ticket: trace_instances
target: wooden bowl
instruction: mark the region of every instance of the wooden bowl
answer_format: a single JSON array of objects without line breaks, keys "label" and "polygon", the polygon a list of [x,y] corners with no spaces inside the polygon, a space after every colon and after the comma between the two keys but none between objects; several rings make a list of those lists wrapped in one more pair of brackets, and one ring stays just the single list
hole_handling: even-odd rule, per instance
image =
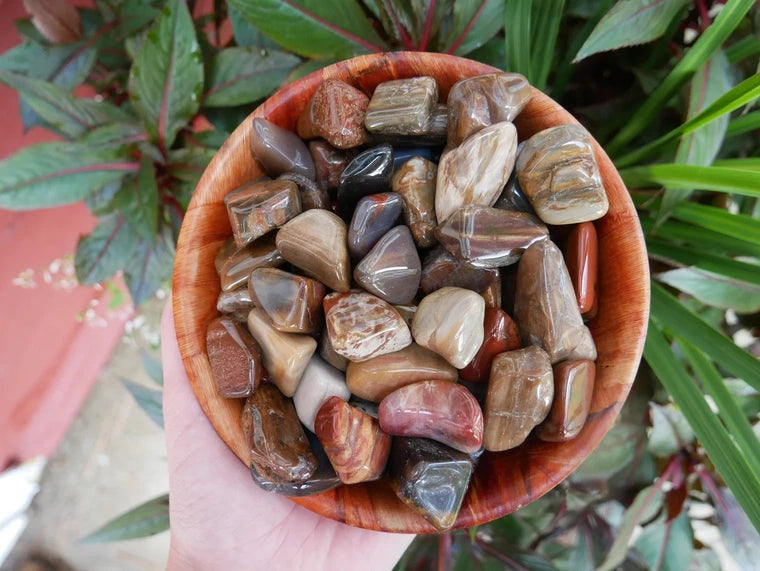
[{"label": "wooden bowl", "polygon": [[[592,452],[614,422],[634,380],[644,344],[649,307],[649,277],[647,256],[638,218],[627,191],[611,161],[595,140],[594,148],[610,204],[608,215],[595,222],[599,241],[598,316],[589,324],[598,348],[596,382],[589,416],[583,431],[575,439],[562,443],[546,443],[531,437],[524,445],[504,453],[485,453],[479,463],[454,528],[465,528],[504,516],[540,497],[562,481]],[[229,191],[265,173],[251,157],[249,140],[253,117],[262,117],[294,131],[298,116],[317,87],[326,78],[338,78],[370,94],[382,81],[424,75],[436,78],[444,102],[452,85],[463,78],[499,70],[470,60],[434,53],[389,53],[354,58],[313,73],[278,91],[255,111],[231,134],[204,172],[187,211],[178,242],[173,281],[174,316],[180,351],[193,389],[206,415],[229,448],[248,466],[248,454],[240,423],[242,400],[227,400],[216,395],[205,347],[206,325],[217,316],[216,301],[221,288],[214,266],[214,255],[231,232],[223,200]],[[347,486],[306,498],[290,498],[295,502],[326,517],[359,527],[392,532],[433,533],[437,530],[398,499],[386,480],[371,483]],[[549,126],[578,122],[556,102],[534,88],[532,99],[516,120],[520,141]]]}]

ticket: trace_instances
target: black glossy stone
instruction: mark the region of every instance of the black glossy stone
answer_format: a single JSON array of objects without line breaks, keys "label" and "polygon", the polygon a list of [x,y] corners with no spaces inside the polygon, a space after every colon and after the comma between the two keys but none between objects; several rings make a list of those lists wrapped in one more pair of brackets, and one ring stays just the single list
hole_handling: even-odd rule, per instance
[{"label": "black glossy stone", "polygon": [[359,199],[365,196],[389,191],[391,187],[391,179],[393,171],[393,149],[390,144],[382,144],[368,149],[355,156],[348,164],[341,175],[337,195],[339,214],[346,218],[350,217]]},{"label": "black glossy stone", "polygon": [[494,206],[494,208],[505,210],[517,211],[526,213],[537,216],[527,197],[522,191],[515,172],[511,176]]},{"label": "black glossy stone", "polygon": [[386,192],[363,197],[357,202],[348,231],[348,244],[349,252],[353,261],[357,262],[366,255],[380,238],[394,226],[397,219],[401,216],[403,209],[403,200],[400,194],[390,192]]},{"label": "black glossy stone", "polygon": [[393,147],[393,171],[395,172],[402,165],[410,159],[414,157],[421,157],[432,162],[438,163],[441,153],[441,149],[426,147]]}]

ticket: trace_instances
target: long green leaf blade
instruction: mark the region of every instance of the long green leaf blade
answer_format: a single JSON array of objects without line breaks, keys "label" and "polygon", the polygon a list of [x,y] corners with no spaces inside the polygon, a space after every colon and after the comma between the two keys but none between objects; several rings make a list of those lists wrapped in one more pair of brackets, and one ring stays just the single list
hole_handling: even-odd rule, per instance
[{"label": "long green leaf blade", "polygon": [[131,260],[136,250],[138,242],[138,237],[136,233],[126,222],[123,216],[112,215],[100,219],[99,223],[90,234],[80,239],[77,246],[75,258],[75,268],[78,281],[85,285],[92,285],[111,277],[119,270],[123,269]]},{"label": "long green leaf blade", "polygon": [[688,294],[707,305],[725,310],[731,309],[739,313],[754,313],[760,310],[760,285],[733,279],[723,275],[693,267],[685,267],[662,272],[656,275],[657,280]]},{"label": "long green leaf blade", "polygon": [[534,0],[532,21],[535,32],[532,42],[531,55],[531,73],[530,80],[533,85],[541,90],[545,90],[548,76],[554,62],[554,51],[564,10],[565,0]]},{"label": "long green leaf blade", "polygon": [[529,78],[532,74],[530,49],[531,45],[532,15],[532,1],[518,0],[507,0],[504,15],[505,37],[505,50],[507,61],[507,70],[519,73]]},{"label": "long green leaf blade", "polygon": [[147,155],[143,155],[137,177],[124,184],[114,198],[114,204],[137,233],[152,244],[155,244],[158,227],[158,196],[159,192],[152,161]]},{"label": "long green leaf blade", "polygon": [[505,13],[505,0],[455,0],[454,5],[454,27],[450,33],[451,39],[446,44],[447,48],[440,50],[450,54],[463,56],[482,46],[500,30],[504,22]]},{"label": "long green leaf blade", "polygon": [[726,54],[731,64],[736,63],[744,59],[760,53],[760,39],[753,35],[748,35],[726,48]]},{"label": "long green leaf blade", "polygon": [[752,243],[760,246],[760,221],[749,216],[738,214],[733,214],[723,209],[711,206],[688,202],[678,206],[677,212],[672,215],[682,221],[689,222],[698,226],[731,236],[739,240]]},{"label": "long green leaf blade", "polygon": [[691,245],[698,248],[710,250],[733,256],[748,256],[760,258],[760,247],[740,239],[690,224],[683,223],[672,218],[666,224],[655,227],[655,220],[646,216],[640,219],[645,234]]},{"label": "long green leaf blade", "polygon": [[125,540],[151,536],[169,529],[169,497],[167,493],[146,502],[112,520],[88,536],[82,539],[79,543],[96,543]]},{"label": "long green leaf blade", "polygon": [[690,188],[731,193],[755,197],[760,197],[760,172],[742,169],[712,166],[685,165],[675,164],[656,164],[648,166],[628,168],[620,171],[621,176],[629,188],[643,188],[652,183],[677,188]]},{"label": "long green leaf blade", "polygon": [[727,130],[726,136],[734,136],[743,134],[749,132],[760,130],[760,110],[738,116],[730,121]]}]

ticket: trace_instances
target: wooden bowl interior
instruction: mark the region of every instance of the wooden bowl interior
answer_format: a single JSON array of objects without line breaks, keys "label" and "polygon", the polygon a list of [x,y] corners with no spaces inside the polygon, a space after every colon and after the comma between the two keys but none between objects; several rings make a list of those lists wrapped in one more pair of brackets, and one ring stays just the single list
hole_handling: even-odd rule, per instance
[{"label": "wooden bowl interior", "polygon": [[[519,448],[503,453],[483,454],[454,528],[464,528],[501,517],[540,497],[569,475],[597,445],[615,420],[632,384],[642,352],[649,309],[649,276],[646,252],[638,218],[627,191],[610,159],[594,140],[595,151],[610,203],[608,215],[595,222],[599,241],[598,315],[589,325],[597,345],[596,382],[589,418],[579,437],[565,443],[547,443],[531,438]],[[177,246],[173,285],[174,315],[180,351],[193,389],[205,413],[225,443],[247,466],[248,454],[240,425],[242,400],[226,400],[216,395],[205,350],[205,327],[217,315],[216,300],[221,287],[214,266],[214,256],[231,231],[222,199],[229,191],[265,173],[249,154],[252,118],[263,117],[293,131],[298,116],[319,84],[326,78],[339,78],[371,94],[377,84],[392,79],[426,75],[436,78],[444,102],[453,83],[463,78],[497,70],[488,66],[458,57],[427,53],[392,53],[359,57],[327,67],[285,87],[254,111],[231,135],[206,169],[187,211]],[[372,483],[348,486],[293,501],[321,515],[359,527],[392,532],[427,533],[437,532],[429,523],[398,500],[386,480]],[[534,88],[533,98],[515,121],[521,141],[550,126],[578,122],[556,102]]]}]

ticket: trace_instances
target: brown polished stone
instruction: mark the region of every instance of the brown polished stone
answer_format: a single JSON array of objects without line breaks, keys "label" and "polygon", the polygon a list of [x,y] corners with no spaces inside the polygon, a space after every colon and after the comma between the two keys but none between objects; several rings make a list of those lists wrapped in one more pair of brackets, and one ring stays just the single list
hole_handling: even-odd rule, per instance
[{"label": "brown polished stone", "polygon": [[276,244],[283,258],[333,290],[341,292],[348,292],[350,283],[350,265],[347,244],[347,225],[336,215],[326,210],[315,209],[304,212],[287,223],[277,232]]},{"label": "brown polished stone", "polygon": [[305,144],[296,134],[260,117],[255,117],[252,122],[252,131],[250,139],[251,151],[254,158],[259,161],[269,176],[276,177],[285,172],[294,172],[311,179],[315,177],[314,163]]},{"label": "brown polished stone", "polygon": [[320,408],[327,400],[333,397],[346,401],[350,398],[351,394],[346,384],[345,376],[342,372],[328,364],[317,355],[313,355],[303,374],[297,389],[293,397],[293,401],[299,418],[304,426],[311,431],[315,433],[315,419]]},{"label": "brown polished stone", "polygon": [[491,73],[461,80],[452,87],[449,93],[447,102],[449,111],[448,132],[448,146],[455,147],[475,132],[493,124],[504,121],[513,121],[531,98],[531,87],[524,76],[514,73]]},{"label": "brown polished stone", "polygon": [[417,310],[417,305],[401,305],[397,304],[393,306],[399,313],[407,324],[410,327]]},{"label": "brown polished stone", "polygon": [[565,259],[576,296],[580,312],[585,320],[594,319],[596,312],[598,261],[598,246],[596,230],[592,222],[584,222],[577,225],[568,236],[565,251]]},{"label": "brown polished stone", "polygon": [[388,81],[379,84],[375,89],[366,110],[365,125],[368,131],[374,134],[393,135],[426,135],[430,129],[430,123],[435,112],[438,100],[438,87],[434,78],[422,76]]},{"label": "brown polished stone", "polygon": [[520,185],[539,217],[548,224],[561,225],[593,220],[601,217],[607,212],[609,204],[595,157],[590,137],[585,129],[577,125],[561,125],[538,132],[528,139],[518,158],[516,169]]},{"label": "brown polished stone", "polygon": [[248,313],[253,306],[253,303],[247,288],[241,287],[237,289],[229,291],[221,291],[217,300],[217,310],[223,314],[227,314],[235,320],[245,322]]},{"label": "brown polished stone", "polygon": [[479,293],[483,297],[486,304],[486,308],[501,308],[502,298],[501,275],[491,284]]},{"label": "brown polished stone", "polygon": [[392,177],[392,190],[403,197],[405,221],[411,232],[418,247],[427,248],[435,245],[434,231],[437,225],[435,213],[435,193],[437,170],[437,165],[431,161],[421,157],[413,157],[401,165]]},{"label": "brown polished stone", "polygon": [[270,233],[241,248],[237,249],[222,262],[220,273],[221,286],[223,291],[231,291],[245,286],[252,271],[259,267],[280,267],[285,261],[276,246],[274,233]]},{"label": "brown polished stone", "polygon": [[300,213],[302,208],[298,188],[295,183],[285,180],[277,180],[251,183],[243,186],[229,193],[224,200],[236,244],[241,247],[257,239],[273,229],[281,226]]},{"label": "brown polished stone", "polygon": [[532,346],[524,349],[498,354],[492,364],[484,412],[485,418],[485,431],[483,443],[486,450],[496,452],[511,449],[523,443],[532,429],[546,418],[551,406],[554,393],[552,370],[548,355],[540,347]]},{"label": "brown polished stone", "polygon": [[338,370],[345,372],[348,366],[349,360],[342,356],[337,354],[332,347],[326,327],[322,332],[320,338],[318,351],[323,360]]},{"label": "brown polished stone", "polygon": [[464,386],[447,381],[429,380],[406,385],[392,392],[381,401],[378,411],[378,419],[383,432],[396,436],[429,438],[465,453],[473,453],[481,449],[483,438],[483,416],[480,406],[475,398]]},{"label": "brown polished stone", "polygon": [[287,180],[296,184],[299,192],[303,211],[314,209],[329,209],[329,196],[326,190],[317,184],[314,180],[297,173],[284,173],[278,177],[278,180]]},{"label": "brown polished stone", "polygon": [[499,269],[475,268],[456,258],[442,247],[438,247],[428,253],[423,262],[420,286],[424,293],[428,294],[447,286],[464,288],[481,293],[499,278]]},{"label": "brown polished stone", "polygon": [[215,268],[217,273],[221,273],[222,266],[229,256],[239,249],[235,243],[234,239],[231,235],[225,241],[220,248],[215,257]]},{"label": "brown polished stone", "polygon": [[569,440],[576,437],[585,424],[593,393],[595,374],[595,363],[590,360],[562,361],[553,367],[554,383],[554,400],[548,416],[537,432],[539,438],[546,441],[558,442]]},{"label": "brown polished stone", "polygon": [[412,338],[408,327],[399,313],[391,305],[377,297],[360,290],[352,290],[347,293],[333,293],[326,296],[323,302],[327,329],[333,350],[340,355],[352,361],[364,361],[383,354],[395,352],[411,344]]},{"label": "brown polished stone", "polygon": [[444,145],[446,141],[448,124],[448,106],[444,103],[438,103],[436,107],[430,123],[429,131],[427,136],[431,140],[440,142],[440,145]]},{"label": "brown polished stone", "polygon": [[250,462],[260,475],[272,482],[287,483],[303,482],[311,478],[318,466],[318,461],[311,449],[305,433],[298,418],[292,401],[284,397],[275,385],[263,384],[246,400],[242,415],[242,426],[250,452]]},{"label": "brown polished stone", "polygon": [[326,190],[330,189],[334,189],[338,187],[340,176],[343,171],[352,157],[352,153],[334,148],[324,140],[313,140],[308,143],[308,147],[315,164],[316,174],[316,180],[320,187]]},{"label": "brown polished stone", "polygon": [[337,397],[331,397],[321,407],[316,415],[315,432],[323,446],[334,469],[343,483],[352,484],[379,479],[383,472],[391,449],[391,437],[380,429],[378,421]]},{"label": "brown polished stone", "polygon": [[594,361],[597,359],[597,349],[592,335],[588,327],[583,326],[578,345],[568,354],[567,359],[570,360],[579,360],[586,359]]},{"label": "brown polished stone", "polygon": [[518,328],[514,321],[501,309],[486,308],[484,320],[484,340],[478,352],[471,362],[459,372],[463,380],[470,382],[484,382],[488,380],[492,362],[495,356],[501,353],[520,349],[522,345]]},{"label": "brown polished stone", "polygon": [[335,79],[327,79],[321,83],[299,117],[297,125],[297,134],[304,139],[310,139],[320,137],[324,139],[334,147],[341,149],[353,148],[363,144],[368,140],[364,125],[365,112],[369,103],[369,98],[361,91],[342,81]]},{"label": "brown polished stone", "polygon": [[420,381],[436,379],[457,382],[457,370],[438,354],[415,343],[413,343],[404,349],[361,362],[349,362],[346,371],[346,382],[352,394],[370,401],[379,402],[390,393],[403,386]]},{"label": "brown polished stone", "polygon": [[224,398],[237,398],[249,396],[259,384],[262,377],[262,357],[258,344],[243,325],[227,317],[220,317],[215,319],[208,325],[206,337],[207,352],[212,375],[217,392]]},{"label": "brown polished stone", "polygon": [[323,284],[315,280],[273,268],[258,268],[251,273],[248,285],[248,290],[253,303],[267,314],[276,330],[288,333],[315,333],[321,328],[323,315],[322,303],[326,290]]},{"label": "brown polished stone", "polygon": [[534,244],[525,251],[518,266],[514,315],[521,332],[524,345],[536,345],[543,348],[549,355],[552,363],[556,363],[569,357],[572,351],[581,344],[588,330],[584,326],[578,307],[571,281],[560,250],[549,239]]},{"label": "brown polished stone", "polygon": [[513,123],[501,122],[482,129],[464,141],[461,145],[443,153],[438,166],[435,202],[436,219],[442,224],[455,211],[460,207],[469,204],[490,206],[494,204],[512,172],[515,162],[517,139],[517,133]]}]

